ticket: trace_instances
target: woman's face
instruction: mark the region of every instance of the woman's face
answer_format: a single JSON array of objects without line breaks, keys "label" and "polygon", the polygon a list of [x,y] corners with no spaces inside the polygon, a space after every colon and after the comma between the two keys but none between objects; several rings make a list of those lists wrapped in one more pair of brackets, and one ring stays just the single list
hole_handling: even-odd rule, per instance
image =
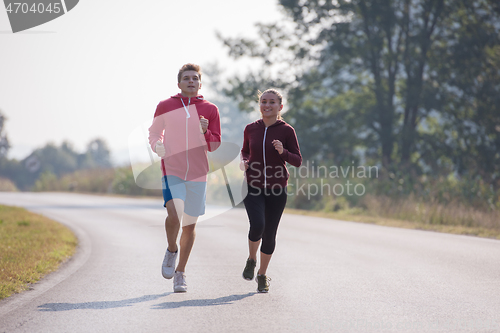
[{"label": "woman's face", "polygon": [[283,106],[280,102],[280,101],[277,95],[273,93],[269,92],[264,94],[263,94],[260,99],[260,110],[261,112],[263,117],[269,118],[273,118],[277,117]]}]

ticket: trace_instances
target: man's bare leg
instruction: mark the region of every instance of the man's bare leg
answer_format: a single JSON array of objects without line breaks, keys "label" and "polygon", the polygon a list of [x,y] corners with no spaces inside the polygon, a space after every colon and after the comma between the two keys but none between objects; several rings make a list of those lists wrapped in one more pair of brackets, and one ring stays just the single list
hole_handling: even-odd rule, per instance
[{"label": "man's bare leg", "polygon": [[196,234],[195,229],[196,224],[198,217],[195,217],[185,214],[183,216],[183,224],[181,236],[180,241],[180,247],[179,262],[176,271],[181,272],[185,272],[185,268],[193,246],[195,239]]},{"label": "man's bare leg", "polygon": [[181,222],[181,218],[184,206],[184,202],[180,199],[173,199],[169,201],[165,205],[168,214],[165,220],[165,228],[168,245],[168,251],[172,253],[176,252],[178,250],[177,241],[178,235],[180,228]]}]

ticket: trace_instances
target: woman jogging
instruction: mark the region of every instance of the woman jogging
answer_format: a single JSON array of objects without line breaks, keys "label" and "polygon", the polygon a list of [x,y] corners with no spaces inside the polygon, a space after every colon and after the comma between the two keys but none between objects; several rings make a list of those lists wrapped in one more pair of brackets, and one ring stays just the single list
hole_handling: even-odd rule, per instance
[{"label": "woman jogging", "polygon": [[248,194],[243,201],[246,209],[250,224],[249,235],[249,255],[243,273],[243,278],[247,280],[253,280],[257,259],[257,251],[260,244],[260,265],[256,279],[259,292],[269,292],[269,279],[266,275],[267,269],[274,250],[278,225],[287,201],[286,187],[289,174],[286,168],[287,162],[294,166],[298,167],[303,163],[294,128],[282,120],[280,114],[283,107],[282,96],[276,89],[269,89],[260,94],[259,103],[262,118],[245,126],[243,147],[241,151],[242,161],[242,166],[246,172],[246,176],[248,187]]}]

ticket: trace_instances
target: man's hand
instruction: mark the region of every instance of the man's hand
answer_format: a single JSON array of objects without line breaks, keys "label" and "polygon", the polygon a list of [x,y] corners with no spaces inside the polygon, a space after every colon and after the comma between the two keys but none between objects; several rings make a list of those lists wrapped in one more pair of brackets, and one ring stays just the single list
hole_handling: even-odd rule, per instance
[{"label": "man's hand", "polygon": [[155,152],[158,156],[162,158],[165,157],[166,152],[164,144],[163,144],[160,140],[156,142],[155,147]]},{"label": "man's hand", "polygon": [[209,120],[205,118],[202,116],[200,116],[200,130],[202,134],[205,134],[208,128]]},{"label": "man's hand", "polygon": [[242,171],[246,171],[248,169],[249,165],[249,164],[248,160],[242,160],[240,163],[240,168]]}]

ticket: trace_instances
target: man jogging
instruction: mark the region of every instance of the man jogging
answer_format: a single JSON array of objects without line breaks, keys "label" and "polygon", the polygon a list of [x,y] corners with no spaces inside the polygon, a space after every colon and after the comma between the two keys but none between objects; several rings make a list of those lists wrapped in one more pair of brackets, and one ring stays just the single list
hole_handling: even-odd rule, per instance
[{"label": "man jogging", "polygon": [[[149,142],[152,149],[161,159],[164,206],[167,210],[167,217],[165,221],[165,227],[168,245],[162,266],[162,274],[164,278],[169,279],[174,278],[174,292],[187,292],[187,287],[185,273],[185,269],[195,238],[195,227],[198,217],[205,213],[205,206],[207,175],[209,168],[207,151],[213,151],[219,147],[221,139],[220,119],[218,109],[215,105],[207,101],[198,93],[201,86],[201,71],[200,66],[188,63],[181,67],[178,73],[178,86],[181,92],[174,96],[159,103],[156,109],[152,125],[149,129]],[[176,242],[182,225],[179,248]],[[175,268],[178,253],[179,261]]]}]

